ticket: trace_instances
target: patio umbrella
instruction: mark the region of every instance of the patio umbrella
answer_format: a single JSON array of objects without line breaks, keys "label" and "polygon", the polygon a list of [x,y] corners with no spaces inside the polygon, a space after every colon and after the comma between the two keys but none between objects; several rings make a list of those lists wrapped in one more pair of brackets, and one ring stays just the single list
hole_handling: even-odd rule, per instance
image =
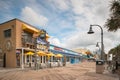
[{"label": "patio umbrella", "polygon": [[50,56],[54,56],[56,55],[51,52],[47,54],[46,55],[50,57]]},{"label": "patio umbrella", "polygon": [[47,54],[43,51],[39,51],[36,53],[40,56],[45,56]]},{"label": "patio umbrella", "polygon": [[55,58],[56,57],[60,58],[64,56],[61,54],[56,54]]},{"label": "patio umbrella", "polygon": [[29,52],[25,53],[25,55],[34,55],[34,53],[32,52]]}]

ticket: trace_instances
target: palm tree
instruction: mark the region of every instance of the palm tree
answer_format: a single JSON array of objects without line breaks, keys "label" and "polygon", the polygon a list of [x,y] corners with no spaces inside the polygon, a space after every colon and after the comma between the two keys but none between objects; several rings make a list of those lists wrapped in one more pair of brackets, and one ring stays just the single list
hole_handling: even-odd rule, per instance
[{"label": "palm tree", "polygon": [[113,0],[111,4],[111,9],[110,7],[111,14],[109,19],[107,19],[107,21],[105,25],[108,29],[108,31],[118,31],[116,30],[120,29],[120,0]]},{"label": "palm tree", "polygon": [[115,53],[116,57],[120,57],[120,45],[116,46],[118,47],[115,47],[116,55]]},{"label": "palm tree", "polygon": [[107,53],[110,54],[115,54],[115,48],[113,48]]},{"label": "palm tree", "polygon": [[116,56],[116,57],[120,57],[120,52],[119,54],[120,50],[120,45],[117,46],[111,49],[108,53],[108,54],[112,54]]}]

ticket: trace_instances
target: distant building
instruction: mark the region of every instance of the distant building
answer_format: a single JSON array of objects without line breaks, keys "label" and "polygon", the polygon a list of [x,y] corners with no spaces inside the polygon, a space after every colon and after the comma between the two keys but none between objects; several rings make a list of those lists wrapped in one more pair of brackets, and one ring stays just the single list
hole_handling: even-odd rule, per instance
[{"label": "distant building", "polygon": [[87,53],[85,53],[89,51],[86,49],[74,49],[73,51],[80,53],[84,55],[87,55]]},{"label": "distant building", "polygon": [[[65,48],[60,47],[50,44],[49,50],[51,51],[49,52],[53,52],[55,54],[62,54],[66,59],[67,63],[71,63],[72,64],[77,63],[81,61],[82,56],[80,52],[79,53]],[[64,59],[63,57],[62,59]]]},{"label": "distant building", "polygon": [[114,54],[108,54],[107,56],[107,60],[110,61],[112,61],[113,55]]}]

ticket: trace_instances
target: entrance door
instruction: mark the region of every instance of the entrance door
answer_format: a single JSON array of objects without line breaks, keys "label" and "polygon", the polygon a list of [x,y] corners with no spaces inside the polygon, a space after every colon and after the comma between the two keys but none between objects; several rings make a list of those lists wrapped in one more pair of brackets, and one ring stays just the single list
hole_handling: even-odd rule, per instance
[{"label": "entrance door", "polygon": [[16,55],[17,67],[20,67],[20,54],[16,54]]},{"label": "entrance door", "polygon": [[3,67],[6,67],[6,53],[4,53],[3,60]]}]

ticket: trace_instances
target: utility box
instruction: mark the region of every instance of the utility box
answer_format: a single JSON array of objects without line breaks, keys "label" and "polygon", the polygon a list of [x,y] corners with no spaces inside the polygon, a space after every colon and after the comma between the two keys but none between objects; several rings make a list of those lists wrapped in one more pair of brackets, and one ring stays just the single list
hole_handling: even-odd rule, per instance
[{"label": "utility box", "polygon": [[102,74],[103,73],[105,68],[104,67],[104,61],[102,60],[97,60],[96,63],[96,73]]}]

